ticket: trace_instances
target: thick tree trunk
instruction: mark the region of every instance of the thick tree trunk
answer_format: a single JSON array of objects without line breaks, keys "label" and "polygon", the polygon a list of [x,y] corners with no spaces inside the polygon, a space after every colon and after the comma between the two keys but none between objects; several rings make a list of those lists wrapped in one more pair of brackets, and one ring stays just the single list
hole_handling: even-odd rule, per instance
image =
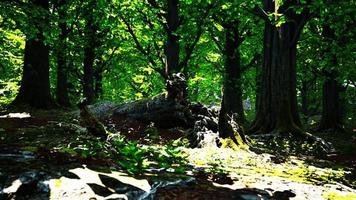
[{"label": "thick tree trunk", "polygon": [[240,124],[242,124],[245,122],[245,118],[243,109],[242,96],[241,77],[240,54],[238,49],[240,36],[239,37],[238,22],[230,25],[225,25],[225,30],[226,34],[225,39],[225,75],[223,87],[223,95],[221,104],[221,108],[219,116],[219,133],[220,137],[225,138],[230,137],[234,137],[234,132],[230,128],[229,124],[233,116],[236,117],[234,120]]},{"label": "thick tree trunk", "polygon": [[[268,133],[274,131],[282,133],[291,133],[295,135],[300,135],[304,132],[301,129],[301,124],[297,110],[296,85],[296,43],[303,21],[297,20],[294,22],[287,22],[279,27],[274,26],[270,22],[266,22],[264,36],[264,56],[261,80],[261,87],[259,92],[256,118],[249,132],[256,133]],[[278,5],[276,5],[270,0],[265,0],[265,9],[268,11],[278,10]]]},{"label": "thick tree trunk", "polygon": [[86,23],[86,42],[84,50],[84,67],[83,88],[83,92],[84,96],[89,104],[93,102],[95,98],[94,83],[94,70],[95,50],[97,46],[96,43],[96,34],[97,28],[94,23],[92,13],[90,13]]},{"label": "thick tree trunk", "polygon": [[[48,13],[44,13],[45,16],[37,16],[33,17],[33,22],[35,26],[39,31],[34,39],[29,37],[26,41],[24,60],[23,74],[21,84],[20,90],[16,98],[13,103],[15,105],[21,104],[25,104],[36,107],[41,108],[50,108],[53,102],[50,93],[49,70],[49,48],[44,42],[43,25],[48,24]],[[49,2],[44,0],[32,0],[31,2],[36,6],[38,6],[43,11],[47,11],[49,8]]]},{"label": "thick tree trunk", "polygon": [[180,71],[179,66],[179,37],[176,32],[179,26],[179,0],[168,0],[167,3],[167,13],[166,17],[167,23],[167,40],[165,48],[166,62],[166,73],[169,77],[171,74],[176,73]]},{"label": "thick tree trunk", "polygon": [[[68,89],[68,66],[66,57],[66,53],[67,49],[66,40],[68,36],[69,31],[66,22],[62,21],[59,23],[59,27],[61,31],[59,37],[59,43],[57,51],[56,49],[57,57],[57,91],[56,93],[57,101],[59,105],[68,107],[70,104]],[[66,5],[66,0],[60,0],[59,3],[59,9],[58,14],[60,19],[64,18],[66,14],[64,9],[63,6]]]}]

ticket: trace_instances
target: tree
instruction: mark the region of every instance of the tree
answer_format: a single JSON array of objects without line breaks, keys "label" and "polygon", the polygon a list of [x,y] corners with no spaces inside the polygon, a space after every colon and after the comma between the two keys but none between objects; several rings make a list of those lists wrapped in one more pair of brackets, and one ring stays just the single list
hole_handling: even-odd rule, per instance
[{"label": "tree", "polygon": [[[214,3],[202,2],[199,6],[190,2],[182,0],[169,0],[165,2],[160,2],[153,0],[148,0],[147,3],[139,3],[136,7],[135,13],[127,13],[120,16],[123,23],[125,24],[127,32],[131,35],[135,46],[140,53],[146,57],[153,69],[161,75],[164,80],[171,78],[173,73],[182,72],[187,76],[187,66],[190,59],[192,58],[193,52],[200,38],[204,31],[206,20],[211,10],[214,6]],[[132,24],[137,24],[138,20],[144,21],[144,26],[148,27],[147,31],[154,32],[154,39],[150,43],[146,43],[139,38],[139,32],[135,30],[135,26]],[[160,45],[160,40],[164,40],[164,46]],[[132,15],[130,20],[126,17]],[[128,8],[123,12],[128,12]],[[158,23],[161,27],[156,27]],[[135,20],[135,17],[139,17],[140,18]],[[162,53],[162,48],[164,49],[163,54]],[[189,32],[185,30],[186,28]]]},{"label": "tree", "polygon": [[[244,64],[241,59],[240,47],[247,36],[251,36],[252,33],[251,26],[248,25],[249,21],[246,17],[241,15],[244,9],[241,9],[241,4],[232,4],[228,2],[221,1],[213,13],[212,27],[210,31],[211,33],[211,39],[213,40],[223,56],[224,60],[224,69],[222,73],[223,79],[221,107],[219,115],[219,135],[224,138],[234,136],[234,133],[230,130],[228,125],[233,117],[240,125],[246,123],[243,107],[243,101],[242,74],[254,63],[256,58],[252,58],[249,64]],[[239,18],[235,17],[239,15],[241,16]]]},{"label": "tree", "polygon": [[56,95],[57,101],[59,105],[68,107],[70,104],[68,86],[68,68],[67,53],[68,49],[67,48],[67,44],[66,40],[68,39],[68,35],[70,31],[70,29],[67,25],[66,20],[67,16],[66,11],[67,0],[59,0],[58,3],[58,13],[60,33],[59,35],[57,47],[56,51],[57,59],[57,86]]},{"label": "tree", "polygon": [[352,9],[348,9],[348,1],[328,1],[332,5],[332,9],[324,9],[321,21],[319,32],[319,35],[324,44],[321,52],[321,56],[323,59],[325,64],[321,69],[320,74],[324,77],[322,92],[322,115],[318,130],[343,130],[343,113],[342,108],[345,100],[340,95],[346,91],[349,84],[349,79],[352,79],[352,68],[351,71],[344,67],[348,67],[354,65],[350,62],[352,56],[350,57],[350,51],[353,47],[355,32],[354,30],[349,30],[348,27],[354,26],[356,22],[348,20],[350,17],[355,15],[355,13]]},{"label": "tree", "polygon": [[178,73],[181,70],[179,64],[180,47],[179,44],[179,36],[177,33],[178,28],[180,24],[179,9],[179,0],[167,0],[167,2],[165,19],[167,22],[166,26],[166,30],[167,38],[165,46],[166,64],[166,75],[169,76],[174,73]]},{"label": "tree", "polygon": [[47,108],[51,107],[53,102],[50,91],[49,72],[49,49],[48,45],[44,43],[45,38],[44,34],[47,30],[49,25],[49,10],[49,1],[43,0],[31,0],[30,3],[36,8],[36,12],[27,13],[30,20],[32,20],[28,22],[31,23],[36,30],[36,33],[31,34],[29,33],[26,34],[26,42],[24,60],[23,72],[20,90],[16,98],[13,103],[14,105],[25,104],[36,107],[41,108]]},{"label": "tree", "polygon": [[[299,63],[302,65],[299,70],[303,73],[302,77],[301,90],[302,98],[305,92],[312,91],[312,97],[314,110],[316,110],[318,103],[322,105],[321,110],[317,109],[321,114],[321,120],[319,124],[318,130],[342,130],[344,121],[345,111],[343,108],[347,102],[344,97],[354,88],[347,86],[352,85],[352,77],[353,71],[352,64],[352,53],[355,31],[348,28],[354,26],[354,22],[349,20],[355,14],[353,10],[349,8],[349,1],[327,1],[327,3],[319,7],[318,17],[309,22],[300,47],[304,50],[299,53],[298,57],[305,62]],[[319,100],[315,102],[315,97]]]},{"label": "tree", "polygon": [[[296,63],[297,43],[304,26],[311,16],[308,8],[304,7],[303,3],[295,1],[283,1],[283,4],[279,1],[264,0],[264,10],[270,15],[265,15],[264,51],[261,80],[261,86],[259,90],[257,110],[256,117],[249,132],[258,133],[266,133],[274,131],[285,133],[291,133],[295,135],[299,135],[303,134],[297,108],[296,83]],[[302,10],[297,12],[296,7],[302,8]]]},{"label": "tree", "polygon": [[95,1],[91,0],[88,4],[88,6],[85,14],[86,16],[85,27],[84,58],[83,64],[84,68],[83,87],[83,92],[84,96],[89,104],[93,102],[95,98],[94,83],[94,69],[95,51],[98,45],[98,42],[96,37],[96,33],[98,29],[98,26],[93,15],[94,9],[96,4]]}]

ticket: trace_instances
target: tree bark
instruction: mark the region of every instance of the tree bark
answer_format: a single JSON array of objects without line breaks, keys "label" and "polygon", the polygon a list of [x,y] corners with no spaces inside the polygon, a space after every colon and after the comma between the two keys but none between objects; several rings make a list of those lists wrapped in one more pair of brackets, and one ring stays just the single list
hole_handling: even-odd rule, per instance
[{"label": "tree bark", "polygon": [[219,137],[226,138],[230,137],[234,138],[236,134],[243,135],[242,130],[239,129],[240,133],[234,133],[236,130],[231,129],[231,119],[235,120],[237,123],[242,124],[245,122],[245,118],[243,109],[242,96],[241,77],[241,73],[240,54],[238,49],[240,42],[240,38],[238,26],[238,22],[233,23],[224,25],[225,31],[225,46],[224,50],[225,58],[225,70],[223,88],[223,95],[222,99],[220,112],[219,117]]},{"label": "tree bark", "polygon": [[46,109],[51,107],[53,103],[52,98],[50,93],[49,70],[49,48],[44,42],[44,31],[43,25],[49,24],[48,19],[48,13],[44,11],[49,11],[49,1],[41,0],[32,0],[33,5],[38,7],[43,12],[44,12],[44,16],[34,16],[33,19],[34,26],[38,29],[37,35],[33,38],[28,37],[26,41],[25,50],[23,72],[20,90],[16,98],[13,103],[14,105],[25,104],[35,107]]},{"label": "tree bark", "polygon": [[[58,104],[62,106],[69,107],[70,105],[69,95],[68,88],[68,66],[66,56],[67,49],[66,40],[68,36],[69,32],[68,28],[65,21],[60,21],[59,23],[59,27],[61,31],[59,37],[58,46],[56,51],[57,55],[57,90],[56,95]],[[66,0],[60,0],[58,5],[59,7],[58,14],[60,19],[64,19],[66,15],[65,11],[63,7],[67,3]]]},{"label": "tree bark", "polygon": [[[291,133],[295,135],[300,135],[303,133],[297,109],[296,84],[296,45],[301,31],[306,19],[306,14],[297,15],[291,11],[286,12],[289,18],[294,18],[294,21],[288,21],[277,27],[266,20],[264,35],[264,55],[261,80],[261,87],[259,91],[256,117],[252,126],[249,131],[252,133],[268,133],[274,131],[282,133]],[[280,12],[279,3],[269,0],[264,1],[265,10],[271,12]]]},{"label": "tree bark", "polygon": [[301,112],[306,116],[308,116],[310,114],[309,109],[308,92],[307,82],[304,80],[302,80],[302,85],[300,89],[301,103]]},{"label": "tree bark", "polygon": [[179,37],[176,32],[179,26],[179,0],[168,0],[167,3],[167,13],[166,17],[167,25],[166,32],[167,30],[167,39],[165,47],[166,63],[166,71],[167,77],[168,77],[174,73],[178,73],[180,71],[179,64],[179,55],[180,51],[179,46]]},{"label": "tree bark", "polygon": [[94,74],[95,80],[95,97],[97,98],[101,98],[103,95],[103,83],[102,85],[103,77],[103,70],[99,69],[97,69]]},{"label": "tree bark", "polygon": [[341,115],[339,101],[339,90],[340,86],[336,79],[335,80],[335,75],[331,74],[326,79],[323,84],[322,108],[322,114],[321,121],[319,126],[319,130],[326,130],[330,129],[334,130],[341,129]]},{"label": "tree bark", "polygon": [[[319,130],[325,130],[329,129],[334,130],[342,130],[342,124],[339,93],[342,86],[338,83],[337,78],[337,70],[331,70],[323,69],[322,73],[325,77],[325,80],[323,84],[322,103],[322,116],[321,121],[319,125]],[[335,41],[337,39],[334,30],[328,25],[323,26],[322,36],[329,42]],[[329,65],[337,67],[338,63],[337,58],[335,54],[333,54],[331,46],[324,51],[325,60],[327,56],[332,56],[331,61]]]},{"label": "tree bark", "polygon": [[240,54],[238,49],[239,47],[239,39],[240,39],[238,27],[238,22],[236,22],[231,27],[226,26],[225,55],[225,76],[223,88],[223,103],[227,113],[230,117],[234,113],[238,114],[236,119],[238,123],[245,123],[245,117],[243,108],[242,93],[242,84],[241,79],[242,71],[241,73]]},{"label": "tree bark", "polygon": [[[86,40],[84,50],[84,67],[83,88],[83,92],[84,96],[89,104],[93,102],[95,98],[94,81],[94,70],[95,50],[97,46],[96,43],[96,35],[97,27],[94,23],[93,15],[92,13],[88,13],[88,17],[86,20],[86,34],[85,36]],[[91,10],[92,12],[95,1],[92,1],[90,10]]]}]

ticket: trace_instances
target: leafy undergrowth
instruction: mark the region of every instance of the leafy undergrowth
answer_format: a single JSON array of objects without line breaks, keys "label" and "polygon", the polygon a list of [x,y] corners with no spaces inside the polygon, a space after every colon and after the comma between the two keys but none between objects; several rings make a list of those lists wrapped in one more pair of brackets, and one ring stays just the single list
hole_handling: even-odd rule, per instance
[{"label": "leafy undergrowth", "polygon": [[188,148],[187,140],[182,139],[176,140],[165,145],[143,145],[133,141],[126,140],[123,136],[118,135],[114,135],[106,142],[98,140],[94,140],[82,146],[67,150],[59,149],[60,151],[86,158],[109,159],[118,165],[118,169],[123,170],[132,175],[141,175],[153,172],[165,173],[169,172],[179,174],[199,177],[218,184],[228,184],[233,185],[237,183],[243,188],[246,187],[253,188],[264,187],[263,184],[272,184],[276,183],[290,187],[299,187],[292,184],[297,183],[304,185],[314,185],[322,187],[323,197],[326,199],[352,199],[355,194],[351,192],[342,193],[338,190],[332,190],[324,185],[341,185],[343,188],[356,187],[354,175],[351,169],[338,166],[328,161],[321,162],[317,165],[309,162],[310,158],[303,158],[294,156],[284,157],[282,161],[277,157],[270,154],[257,154],[245,148],[239,149],[235,147],[226,146],[221,148],[213,147],[209,147],[197,149]]},{"label": "leafy undergrowth", "polygon": [[[81,137],[78,134],[78,138],[66,143],[57,138],[57,147],[53,141],[47,145],[51,145],[51,151],[66,154],[70,156],[85,159],[93,158],[101,160],[110,160],[118,166],[118,168],[124,170],[130,174],[137,175],[142,174],[153,169],[184,174],[199,169],[212,174],[234,174],[238,176],[278,177],[292,181],[310,184],[322,185],[328,183],[333,184],[339,182],[355,187],[356,183],[351,170],[334,164],[328,161],[319,161],[317,165],[309,162],[311,158],[290,156],[288,157],[280,157],[269,154],[257,154],[248,150],[228,147],[221,148],[209,147],[198,149],[194,149],[188,148],[188,141],[185,139],[179,139],[164,145],[153,144],[149,145],[140,144],[136,141],[131,141],[120,135],[112,135],[108,141],[103,141],[96,138]],[[25,146],[23,150],[34,151],[38,151],[38,147],[32,146]],[[39,147],[43,147],[44,142],[42,141]]]}]

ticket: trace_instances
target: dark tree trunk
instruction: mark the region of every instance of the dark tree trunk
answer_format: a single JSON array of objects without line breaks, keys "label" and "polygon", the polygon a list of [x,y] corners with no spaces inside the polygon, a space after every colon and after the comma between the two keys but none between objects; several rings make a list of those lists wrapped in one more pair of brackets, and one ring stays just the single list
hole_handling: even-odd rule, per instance
[{"label": "dark tree trunk", "polygon": [[240,39],[238,27],[238,22],[225,26],[225,48],[224,52],[225,56],[225,75],[223,87],[223,95],[221,104],[221,108],[219,118],[219,129],[220,137],[226,138],[230,134],[226,128],[225,124],[231,120],[228,119],[235,115],[235,119],[239,124],[243,124],[245,122],[245,118],[243,109],[242,96],[241,77],[240,54],[238,49],[240,41],[238,40]]},{"label": "dark tree trunk", "polygon": [[84,67],[83,88],[83,92],[84,96],[89,104],[93,102],[95,98],[94,81],[94,70],[95,50],[97,46],[96,43],[96,34],[97,28],[93,21],[94,21],[92,14],[93,13],[89,13],[89,16],[86,23],[86,43],[84,49]]},{"label": "dark tree trunk", "polygon": [[[66,40],[68,36],[69,32],[69,30],[67,26],[65,21],[61,21],[59,24],[59,27],[61,31],[59,37],[59,43],[57,51],[56,49],[57,57],[57,91],[56,93],[57,101],[59,105],[68,107],[70,104],[68,89],[68,66],[66,56],[67,49]],[[60,19],[61,19],[65,18],[66,14],[66,13],[63,7],[67,3],[66,0],[60,0],[59,3],[59,9],[58,14]]]},{"label": "dark tree trunk", "polygon": [[[26,104],[34,107],[43,108],[50,108],[53,102],[50,93],[49,70],[49,48],[44,42],[43,25],[48,23],[48,13],[44,13],[39,16],[33,16],[33,22],[35,26],[39,31],[34,39],[29,37],[26,41],[23,72],[20,90],[16,98],[13,103],[15,105],[22,104]],[[38,6],[42,11],[48,11],[49,7],[49,2],[44,0],[32,0],[33,5]]]},{"label": "dark tree trunk", "polygon": [[333,129],[334,130],[341,129],[341,115],[339,101],[339,90],[340,86],[336,80],[334,75],[330,74],[330,76],[328,76],[324,82],[323,86],[322,107],[322,116],[319,128],[321,130]]},{"label": "dark tree trunk", "polygon": [[103,87],[102,83],[103,79],[103,71],[104,70],[99,69],[95,70],[95,94],[96,98],[98,98],[102,97],[103,93]]},{"label": "dark tree trunk", "polygon": [[306,81],[302,81],[302,85],[300,89],[301,103],[301,112],[306,116],[308,116],[310,114],[309,110],[308,93],[308,89],[307,85],[308,85]]},{"label": "dark tree trunk", "polygon": [[262,59],[259,60],[261,61],[256,64],[256,75],[255,80],[256,84],[256,88],[255,93],[256,91],[255,98],[255,111],[257,111],[260,104],[261,87],[262,71],[262,65],[261,63]]},{"label": "dark tree trunk", "polygon": [[[336,70],[331,70],[329,71],[324,68],[323,73],[325,77],[325,80],[323,84],[322,103],[322,116],[321,121],[319,125],[319,130],[334,129],[332,130],[342,129],[342,124],[339,93],[342,86],[337,82],[337,74]],[[323,28],[322,35],[326,40],[331,41],[336,41],[336,36],[334,30],[329,26],[324,24]],[[337,56],[334,54],[330,46],[325,51],[325,56],[332,56],[331,63],[328,64],[335,67],[338,65]]]},{"label": "dark tree trunk", "polygon": [[180,71],[179,64],[179,37],[176,32],[179,26],[179,0],[168,0],[167,3],[167,13],[166,17],[167,23],[167,40],[165,48],[165,53],[167,61],[166,62],[166,74],[169,76],[174,73],[176,73]]},{"label": "dark tree trunk", "polygon": [[[256,118],[249,132],[256,133],[268,133],[274,131],[282,133],[291,133],[295,135],[301,135],[303,132],[301,128],[301,124],[297,110],[296,83],[296,44],[303,26],[304,26],[307,14],[297,15],[294,13],[285,13],[295,20],[293,21],[287,22],[278,27],[273,25],[267,21],[265,25],[264,40],[264,55],[261,80],[261,87],[259,91]],[[277,3],[270,0],[265,0],[264,2],[265,10],[271,12],[279,9]],[[294,12],[290,8],[288,12]]]}]

